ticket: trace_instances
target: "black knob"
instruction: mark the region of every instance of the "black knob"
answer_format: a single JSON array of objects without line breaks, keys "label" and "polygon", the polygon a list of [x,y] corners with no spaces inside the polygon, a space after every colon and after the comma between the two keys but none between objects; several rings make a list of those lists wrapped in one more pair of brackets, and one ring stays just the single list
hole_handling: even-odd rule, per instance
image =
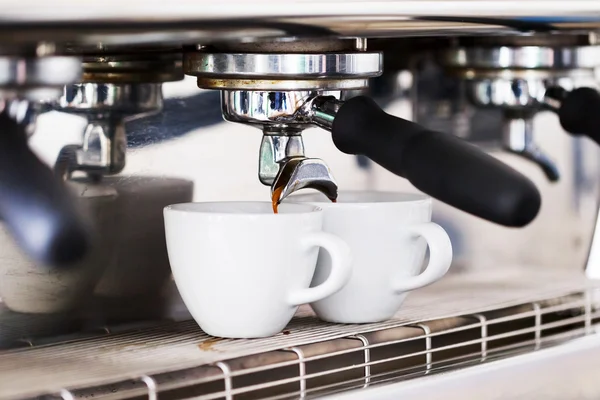
[{"label": "black knob", "polygon": [[429,130],[415,123],[386,114],[372,99],[363,96],[350,99],[339,108],[332,125],[332,135],[335,145],[344,153],[365,155],[388,170],[407,179],[418,189],[441,201],[473,215],[505,226],[520,227],[527,225],[536,217],[541,205],[541,196],[533,183],[520,173],[474,146],[452,135]]},{"label": "black knob", "polygon": [[63,183],[29,148],[24,126],[19,124],[4,111],[0,115],[0,216],[18,243],[31,258],[44,265],[56,267],[69,265],[82,259],[89,246],[89,234],[86,225],[82,222],[71,197]]},{"label": "black knob", "polygon": [[554,88],[547,95],[561,101],[561,105],[558,109],[558,115],[562,126],[565,131],[575,135],[584,135],[589,137],[600,145],[600,93],[596,90],[591,88],[583,87],[574,90],[570,92]]}]

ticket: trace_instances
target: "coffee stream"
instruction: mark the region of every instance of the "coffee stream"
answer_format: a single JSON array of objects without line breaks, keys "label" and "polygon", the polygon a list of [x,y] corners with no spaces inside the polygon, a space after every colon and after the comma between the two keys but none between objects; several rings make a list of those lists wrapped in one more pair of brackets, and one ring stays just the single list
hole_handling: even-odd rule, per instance
[{"label": "coffee stream", "polygon": [[276,215],[278,212],[278,206],[280,201],[280,197],[283,191],[284,188],[285,187],[281,186],[274,189],[272,195],[272,205],[273,211]]},{"label": "coffee stream", "polygon": [[[283,187],[278,187],[273,190],[272,197],[272,204],[273,212],[278,215],[278,206],[280,202],[280,197],[283,191]],[[331,199],[332,202],[335,203],[338,201],[335,199]]]}]

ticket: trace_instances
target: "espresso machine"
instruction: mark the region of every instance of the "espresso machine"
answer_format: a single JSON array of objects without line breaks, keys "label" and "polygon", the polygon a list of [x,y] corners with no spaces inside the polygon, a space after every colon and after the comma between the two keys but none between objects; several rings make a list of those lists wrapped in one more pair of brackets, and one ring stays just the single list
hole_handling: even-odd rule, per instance
[{"label": "espresso machine", "polygon": [[[600,390],[593,373],[600,365],[598,322],[600,155],[600,4],[584,1],[445,1],[234,1],[84,3],[67,0],[52,4],[28,0],[3,10],[0,56],[0,127],[0,220],[0,399],[81,398],[113,399],[390,398],[414,394],[429,398],[496,397],[598,398]],[[190,318],[171,279],[164,239],[161,210],[168,204],[210,199],[250,199],[283,201],[298,191],[315,190],[335,201],[339,189],[420,191],[435,199],[435,220],[449,232],[457,255],[452,273],[439,283],[413,293],[397,317],[383,323],[359,325],[323,324],[308,307],[301,309],[288,328],[275,337],[252,340],[229,340],[207,337]]]}]

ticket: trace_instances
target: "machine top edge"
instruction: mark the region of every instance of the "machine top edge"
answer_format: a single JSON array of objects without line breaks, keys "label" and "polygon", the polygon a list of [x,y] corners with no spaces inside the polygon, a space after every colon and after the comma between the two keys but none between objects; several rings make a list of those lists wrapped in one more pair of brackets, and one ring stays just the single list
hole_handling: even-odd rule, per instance
[{"label": "machine top edge", "polygon": [[236,0],[176,0],[168,2],[137,0],[124,1],[114,0],[93,3],[70,0],[57,0],[50,2],[39,0],[27,0],[16,3],[2,0],[0,4],[11,5],[3,8],[1,17],[2,21],[19,22],[56,22],[125,21],[132,22],[199,21],[250,18],[307,18],[336,16],[341,17],[362,17],[377,18],[394,16],[415,17],[430,17],[523,18],[538,22],[575,22],[579,20],[596,21],[600,20],[600,3],[586,0],[579,0],[566,2],[549,0],[492,0],[484,1],[462,0],[390,0],[386,1],[302,0],[283,1],[271,0],[248,1]]}]

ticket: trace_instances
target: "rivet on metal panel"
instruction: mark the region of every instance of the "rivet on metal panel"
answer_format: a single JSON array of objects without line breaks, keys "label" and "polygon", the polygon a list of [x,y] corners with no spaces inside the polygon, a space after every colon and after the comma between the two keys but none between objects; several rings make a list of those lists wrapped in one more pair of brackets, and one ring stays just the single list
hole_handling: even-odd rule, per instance
[{"label": "rivet on metal panel", "polygon": [[589,289],[585,291],[585,334],[588,335],[592,334],[592,304],[593,296],[592,289]]},{"label": "rivet on metal panel", "polygon": [[66,389],[62,389],[60,392],[60,395],[62,399],[67,400],[74,400],[74,396],[73,395],[70,391]]},{"label": "rivet on metal panel", "polygon": [[287,351],[295,353],[298,357],[299,363],[299,367],[300,389],[300,398],[306,398],[306,378],[305,380],[306,373],[306,369],[304,359],[305,358],[302,350],[296,347],[287,348],[282,351]]},{"label": "rivet on metal panel", "polygon": [[486,361],[487,357],[487,338],[488,334],[487,325],[487,320],[485,316],[481,314],[474,314],[473,317],[477,319],[480,323],[481,327],[481,362],[482,362]]},{"label": "rivet on metal panel", "polygon": [[539,349],[541,345],[541,334],[542,318],[541,307],[539,303],[533,303],[532,306],[535,313],[535,350]]},{"label": "rivet on metal panel", "polygon": [[425,335],[426,365],[426,369],[425,374],[428,374],[432,368],[432,351],[431,353],[432,347],[431,332],[430,328],[426,325],[422,324],[416,324],[413,326],[423,330]]},{"label": "rivet on metal panel", "polygon": [[222,370],[224,378],[225,392],[226,394],[225,399],[228,400],[232,400],[233,398],[232,392],[233,388],[231,374],[231,370],[228,364],[227,364],[223,362],[218,362],[214,364],[214,365]]},{"label": "rivet on metal panel", "polygon": [[364,351],[365,373],[365,385],[362,387],[366,388],[369,386],[371,373],[370,370],[370,353],[369,342],[367,338],[365,336],[361,335],[356,335],[349,337],[351,339],[355,339],[360,340],[365,348]]},{"label": "rivet on metal panel", "polygon": [[145,375],[141,377],[140,376],[140,380],[145,383],[148,389],[148,399],[151,400],[157,400],[158,396],[157,395],[157,385],[155,380],[149,376]]}]

